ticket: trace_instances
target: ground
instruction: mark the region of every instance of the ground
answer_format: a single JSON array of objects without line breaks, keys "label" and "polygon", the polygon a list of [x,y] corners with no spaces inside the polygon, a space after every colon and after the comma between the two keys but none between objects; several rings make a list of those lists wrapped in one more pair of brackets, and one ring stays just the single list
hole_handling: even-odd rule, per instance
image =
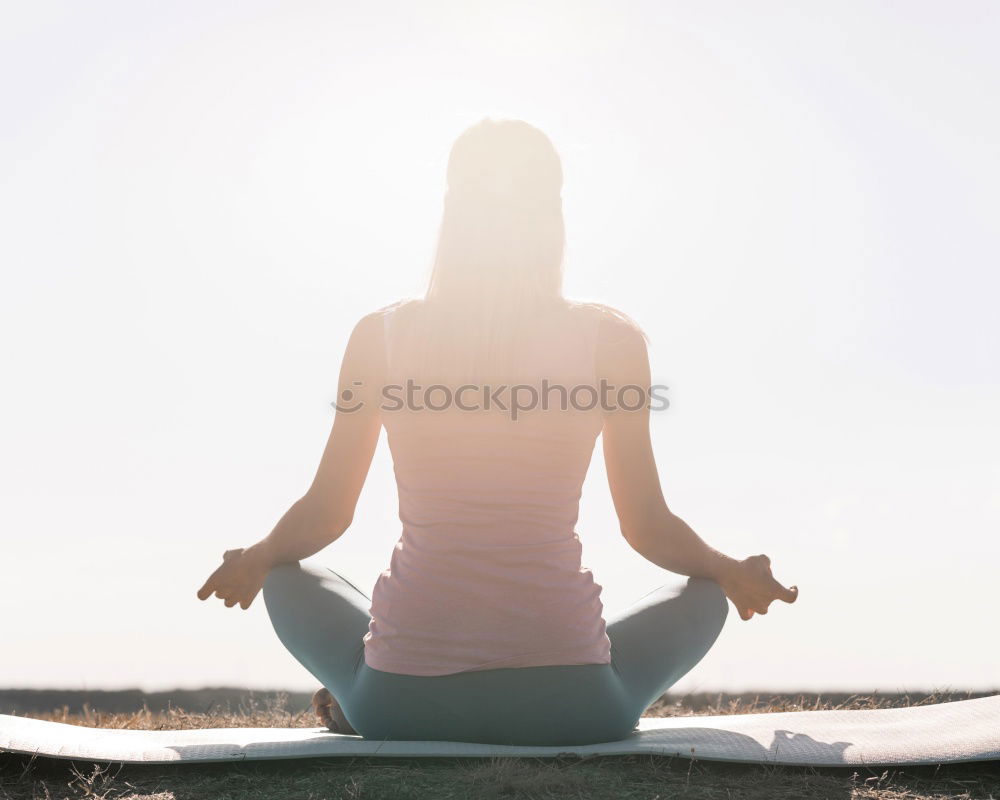
[{"label": "ground", "polygon": [[[374,800],[516,798],[526,800],[565,800],[581,798],[614,798],[624,800],[708,799],[789,800],[800,798],[898,800],[979,798],[1000,800],[1000,763],[882,770],[746,767],[650,756],[542,759],[412,759],[360,758],[238,764],[175,766],[111,766],[27,758],[8,754],[0,756],[0,800],[79,798],[129,800],[290,800]],[[245,701],[235,708],[213,709],[204,713],[172,708],[167,710],[107,713],[85,707],[74,712],[67,708],[30,716],[81,725],[149,729],[209,727],[314,727],[315,721],[309,711],[289,704],[287,696],[273,696]],[[912,705],[961,699],[969,695],[822,697],[817,695],[664,698],[646,712],[651,716],[761,712],[825,708],[864,708]]]}]

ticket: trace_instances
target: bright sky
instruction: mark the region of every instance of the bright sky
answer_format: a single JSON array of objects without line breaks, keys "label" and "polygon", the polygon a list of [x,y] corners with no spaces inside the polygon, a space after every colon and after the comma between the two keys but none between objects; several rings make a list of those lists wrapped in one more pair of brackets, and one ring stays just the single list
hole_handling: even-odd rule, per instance
[{"label": "bright sky", "polygon": [[[308,486],[329,430],[339,360],[354,322],[369,310],[423,290],[439,222],[448,149],[461,130],[485,116],[523,118],[549,134],[564,160],[567,295],[620,306],[647,328],[655,382],[669,384],[672,408],[654,418],[654,441],[668,503],[711,543],[735,556],[769,553],[779,580],[800,585],[800,601],[745,624],[733,613],[714,651],[676,690],[902,690],[997,688],[996,577],[1000,552],[1000,324],[997,320],[1000,162],[1000,7],[993,3],[571,2],[247,2],[7,3],[0,21],[2,182],[0,463],[2,651],[0,686],[161,689],[212,685],[313,690],[317,685],[275,638],[260,598],[247,613],[197,601],[195,593],[225,550],[259,540]],[[600,457],[594,457],[577,528],[609,614],[672,577],[631,551],[619,535]],[[370,589],[400,532],[388,450],[382,441],[351,530],[316,558]]]}]

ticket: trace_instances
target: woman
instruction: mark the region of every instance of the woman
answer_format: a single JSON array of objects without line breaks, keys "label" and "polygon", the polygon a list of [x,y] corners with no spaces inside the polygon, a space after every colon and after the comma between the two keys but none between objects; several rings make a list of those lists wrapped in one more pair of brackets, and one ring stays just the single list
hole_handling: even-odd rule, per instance
[{"label": "woman", "polygon": [[[644,335],[626,316],[605,306],[571,302],[560,293],[564,237],[561,203],[562,169],[557,153],[543,133],[521,121],[485,119],[458,137],[449,156],[447,195],[430,285],[425,298],[395,304],[362,318],[350,337],[341,371],[336,419],[313,484],[262,541],[228,553],[197,595],[247,609],[261,589],[276,633],[285,646],[324,686],[313,699],[318,715],[331,730],[379,739],[424,739],[531,745],[573,745],[621,739],[633,731],[643,711],[703,657],[722,630],[730,598],[744,621],[766,612],[775,599],[793,603],[798,594],[775,581],[766,555],[737,560],[714,550],[668,509],[661,492],[649,436],[650,374]],[[598,585],[581,563],[580,541],[574,530],[582,485],[598,434],[602,436],[608,477],[623,536],[632,548],[654,564],[690,578],[681,590],[657,589],[606,622]],[[340,537],[349,526],[383,425],[387,431],[398,487],[402,534],[370,597],[335,571],[298,564]]]}]

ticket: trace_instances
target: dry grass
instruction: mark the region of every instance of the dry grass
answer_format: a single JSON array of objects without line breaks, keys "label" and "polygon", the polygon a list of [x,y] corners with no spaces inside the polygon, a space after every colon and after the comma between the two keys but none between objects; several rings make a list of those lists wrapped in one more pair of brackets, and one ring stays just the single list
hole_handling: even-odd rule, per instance
[{"label": "dry grass", "polygon": [[276,727],[289,728],[310,728],[318,725],[316,718],[309,708],[289,710],[286,694],[276,694],[263,698],[249,697],[234,708],[227,704],[201,712],[190,711],[180,708],[170,708],[165,711],[154,712],[145,707],[130,713],[109,713],[84,705],[81,711],[73,712],[67,706],[47,712],[29,714],[32,718],[89,727],[142,730],[182,730],[206,728]]},{"label": "dry grass", "polygon": [[921,706],[976,698],[994,694],[940,690],[927,693],[881,695],[877,693],[871,694],[784,694],[700,695],[675,698],[667,695],[655,703],[646,711],[645,716],[663,717],[669,716],[748,714],[819,710],[856,710]]},{"label": "dry grass", "polygon": [[[354,800],[521,798],[525,800],[562,800],[572,798],[620,798],[624,800],[665,800],[671,798],[745,800],[790,800],[798,798],[896,800],[939,800],[1000,799],[1000,766],[995,764],[875,771],[723,765],[649,756],[542,759],[393,759],[365,757],[285,762],[176,766],[113,766],[43,760],[7,755],[0,758],[0,800],[75,798],[134,800],[228,800],[237,798],[277,800],[339,798]],[[235,708],[221,707],[193,713],[179,708],[111,714],[86,707],[73,714],[66,708],[30,716],[78,725],[141,729],[183,729],[201,727],[313,727],[317,724],[307,709],[290,709],[284,696],[246,699]],[[966,699],[965,692],[914,696],[840,696],[829,699],[811,695],[664,698],[646,712],[652,716],[744,713],[833,708],[884,708]]]}]

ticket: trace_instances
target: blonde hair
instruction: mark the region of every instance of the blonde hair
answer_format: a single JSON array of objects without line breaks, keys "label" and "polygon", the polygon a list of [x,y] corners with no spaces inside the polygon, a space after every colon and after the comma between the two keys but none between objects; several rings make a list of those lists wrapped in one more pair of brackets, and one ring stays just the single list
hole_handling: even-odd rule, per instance
[{"label": "blonde hair", "polygon": [[439,383],[478,382],[511,379],[517,368],[513,358],[525,321],[542,310],[566,303],[562,295],[562,274],[565,234],[561,195],[563,176],[560,158],[550,140],[538,129],[520,120],[485,118],[464,131],[453,144],[448,161],[446,194],[431,277],[425,298],[398,304],[393,325],[401,329],[397,349],[400,362],[408,364],[416,377]]}]

